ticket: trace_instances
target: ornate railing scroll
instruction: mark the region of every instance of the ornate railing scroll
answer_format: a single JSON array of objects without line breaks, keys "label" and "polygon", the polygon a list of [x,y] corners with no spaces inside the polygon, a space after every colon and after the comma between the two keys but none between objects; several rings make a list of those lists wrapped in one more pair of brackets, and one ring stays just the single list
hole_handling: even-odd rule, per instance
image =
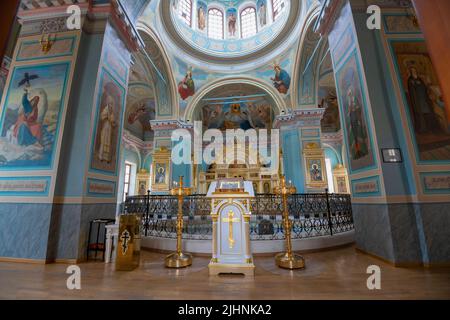
[{"label": "ornate railing scroll", "polygon": [[[351,201],[350,195],[322,193],[324,194],[295,194],[289,197],[288,202],[290,218],[293,222],[292,239],[299,239],[333,235],[346,232],[354,229]],[[121,205],[121,213],[141,213],[143,217],[143,228],[144,236],[167,238],[176,238],[177,197],[165,195],[147,195],[143,196],[127,197],[126,202]],[[252,215],[250,227],[250,235],[252,240],[280,240],[284,239],[282,216],[281,200],[279,196],[268,194],[256,196],[252,201]],[[210,215],[210,200],[203,195],[194,195],[185,197],[183,205],[184,218],[183,239],[212,239],[212,225]]]}]

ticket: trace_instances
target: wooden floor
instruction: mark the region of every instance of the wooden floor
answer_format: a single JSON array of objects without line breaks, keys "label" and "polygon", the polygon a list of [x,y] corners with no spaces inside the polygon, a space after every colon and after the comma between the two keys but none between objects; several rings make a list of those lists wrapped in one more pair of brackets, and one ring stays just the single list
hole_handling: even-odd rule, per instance
[{"label": "wooden floor", "polygon": [[[450,299],[450,269],[407,269],[395,268],[381,261],[356,251],[353,246],[330,251],[305,254],[307,270],[293,272],[279,269],[275,266],[272,257],[255,257],[255,263],[257,267],[255,277],[228,276],[208,277],[208,258],[203,257],[195,258],[192,268],[180,270],[165,269],[162,262],[165,255],[155,253],[143,252],[140,268],[132,272],[115,272],[113,266],[100,263],[89,263],[80,265],[82,272],[82,291],[69,291],[66,287],[66,265],[49,265],[45,266],[9,263],[0,263],[0,299],[191,299],[367,299]],[[382,274],[382,289],[378,291],[369,291],[366,286],[367,276],[366,272],[368,265],[380,265]]]}]

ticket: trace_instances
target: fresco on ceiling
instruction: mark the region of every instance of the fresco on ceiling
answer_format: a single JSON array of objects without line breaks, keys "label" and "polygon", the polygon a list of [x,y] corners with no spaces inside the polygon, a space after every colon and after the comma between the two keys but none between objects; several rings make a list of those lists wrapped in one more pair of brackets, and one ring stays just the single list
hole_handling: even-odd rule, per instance
[{"label": "fresco on ceiling", "polygon": [[267,7],[267,1],[265,0],[258,0],[257,3],[258,21],[260,29],[261,28],[265,27],[267,24],[267,12],[268,14]]},{"label": "fresco on ceiling", "polygon": [[319,83],[318,94],[318,107],[325,109],[321,123],[322,132],[327,133],[333,133],[338,132],[341,128],[340,115],[333,69],[332,65],[331,56],[328,51],[327,52],[320,66],[319,71],[320,77],[318,83]]},{"label": "fresco on ceiling", "polygon": [[227,23],[228,37],[231,38],[235,38],[238,36],[237,27],[237,14],[238,16],[237,9],[235,8],[231,8],[227,10],[226,15]]},{"label": "fresco on ceiling", "polygon": [[3,107],[1,122],[0,151],[0,166],[4,169],[12,168],[27,169],[33,168],[50,169],[55,151],[59,128],[69,69],[69,62],[36,66],[18,67],[14,69]]},{"label": "fresco on ceiling", "polygon": [[217,105],[210,105],[203,107],[203,124],[206,129],[217,129],[221,130],[234,129],[241,129],[245,130],[252,129],[267,129],[272,127],[272,124],[274,115],[271,106],[265,101],[263,102],[241,103],[229,103]]},{"label": "fresco on ceiling", "polygon": [[[228,77],[237,76],[248,76],[257,79],[265,80],[267,84],[276,87],[274,82],[271,78],[276,79],[276,74],[274,68],[274,64],[279,65],[287,74],[288,78],[286,82],[290,88],[291,81],[290,75],[295,57],[296,48],[292,48],[280,55],[277,59],[278,63],[268,63],[250,70],[233,73],[222,73],[211,70],[204,66],[191,66],[181,59],[172,54],[171,57],[174,74],[177,79],[182,79],[179,85],[183,82],[187,74],[187,70],[191,70],[193,80],[195,84],[194,89],[195,89],[194,94],[200,91],[210,83],[226,76]],[[188,97],[184,100],[180,99],[179,104],[180,112],[180,116],[183,117],[187,106],[192,98]],[[282,94],[287,107],[291,106],[290,95],[291,90],[288,90],[286,94]],[[285,92],[285,88],[279,88]]]},{"label": "fresco on ceiling", "polygon": [[335,87],[324,87],[319,87],[319,108],[324,108],[325,110],[321,123],[322,133],[332,133],[337,132],[341,129],[340,116],[337,98],[336,89]]},{"label": "fresco on ceiling", "polygon": [[155,109],[156,105],[154,99],[145,99],[140,101],[136,102],[127,108],[125,116],[125,128],[129,131],[134,135],[144,140],[145,133],[152,130],[150,125],[150,121],[155,119]]},{"label": "fresco on ceiling", "polygon": [[189,97],[193,96],[195,93],[195,83],[193,79],[192,67],[189,67],[182,81],[179,82],[178,87],[178,91],[182,100],[186,100]]},{"label": "fresco on ceiling", "polygon": [[173,115],[173,106],[170,83],[170,71],[167,66],[163,54],[160,50],[156,42],[152,39],[147,36],[144,36],[144,40],[146,44],[146,49],[148,53],[160,74],[157,73],[154,67],[149,66],[149,73],[153,82],[154,82],[154,86],[157,104],[157,112],[158,116],[164,117],[168,117]]},{"label": "fresco on ceiling", "polygon": [[321,55],[316,53],[316,49],[320,36],[309,29],[306,35],[301,54],[298,83],[298,100],[300,105],[309,107],[317,105],[316,96],[316,80],[317,66]]},{"label": "fresco on ceiling", "polygon": [[148,3],[148,1],[144,0],[129,0],[127,1],[121,1],[121,2],[125,8],[129,17],[131,18],[133,22],[139,17],[139,14],[144,8]]},{"label": "fresco on ceiling", "polygon": [[368,123],[366,99],[363,95],[362,83],[361,76],[359,72],[360,68],[357,60],[356,51],[353,52],[337,73],[337,77],[339,89],[339,101],[342,107],[345,131],[345,137],[348,145],[350,165],[352,171],[360,170],[375,165],[375,161]]},{"label": "fresco on ceiling", "polygon": [[199,1],[197,3],[197,24],[198,30],[202,31],[206,31],[206,23],[207,7],[206,3]]},{"label": "fresco on ceiling", "polygon": [[[193,2],[193,13],[192,26],[179,16],[179,7],[182,3],[172,2],[172,9],[173,21],[176,25],[178,32],[182,38],[202,51],[218,56],[226,56],[229,54],[248,54],[255,51],[256,49],[269,42],[279,35],[288,20],[290,3],[287,3],[277,19],[273,22],[268,19],[270,13],[267,4],[267,0],[257,0],[256,16],[258,33],[248,38],[242,39],[239,32],[241,23],[239,17],[238,5],[244,3],[245,8],[245,2],[230,2],[227,9],[224,13],[224,23],[225,39],[210,39],[207,33],[208,27],[208,5],[210,2],[203,1]],[[145,21],[154,21],[159,19],[150,10],[146,10]],[[214,7],[213,1],[211,3],[210,9]]]},{"label": "fresco on ceiling", "polygon": [[408,41],[392,41],[391,45],[394,52],[396,62],[401,84],[406,98],[407,110],[413,134],[418,150],[420,161],[446,161],[450,160],[450,126],[449,107],[445,105],[442,96],[442,92],[433,66],[424,41]]}]

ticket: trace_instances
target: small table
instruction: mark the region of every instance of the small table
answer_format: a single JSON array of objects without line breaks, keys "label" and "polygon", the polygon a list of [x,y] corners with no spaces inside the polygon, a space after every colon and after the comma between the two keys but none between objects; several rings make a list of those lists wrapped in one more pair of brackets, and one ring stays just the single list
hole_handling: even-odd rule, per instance
[{"label": "small table", "polygon": [[[95,219],[90,222],[87,251],[87,261],[89,261],[91,251],[95,251],[95,258],[96,260],[99,252],[103,252],[103,260],[105,260],[106,246],[105,247],[106,241],[106,229],[105,229],[103,238],[103,242],[104,243],[100,242],[100,238],[102,227],[105,227],[116,222],[112,219]],[[91,241],[93,230],[97,232],[95,239],[95,243],[91,243]]]}]

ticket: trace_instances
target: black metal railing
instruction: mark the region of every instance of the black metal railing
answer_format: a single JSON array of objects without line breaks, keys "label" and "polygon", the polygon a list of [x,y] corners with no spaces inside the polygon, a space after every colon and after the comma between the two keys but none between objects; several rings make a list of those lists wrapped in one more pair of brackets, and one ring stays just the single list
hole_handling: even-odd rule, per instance
[{"label": "black metal railing", "polygon": [[[288,198],[289,215],[293,223],[292,238],[297,239],[333,235],[349,231],[354,228],[350,195],[322,193],[324,194],[294,194]],[[176,238],[176,223],[178,204],[176,196],[156,195],[149,195],[143,196],[127,197],[126,202],[121,205],[121,213],[139,213],[143,215],[143,230],[144,236],[167,238]],[[264,194],[255,196],[251,203],[252,216],[250,223],[250,235],[252,240],[279,240],[284,239],[281,196]],[[212,223],[210,215],[211,207],[211,200],[204,195],[193,195],[185,198],[183,204],[184,225],[183,230],[183,239],[212,239]]]}]

